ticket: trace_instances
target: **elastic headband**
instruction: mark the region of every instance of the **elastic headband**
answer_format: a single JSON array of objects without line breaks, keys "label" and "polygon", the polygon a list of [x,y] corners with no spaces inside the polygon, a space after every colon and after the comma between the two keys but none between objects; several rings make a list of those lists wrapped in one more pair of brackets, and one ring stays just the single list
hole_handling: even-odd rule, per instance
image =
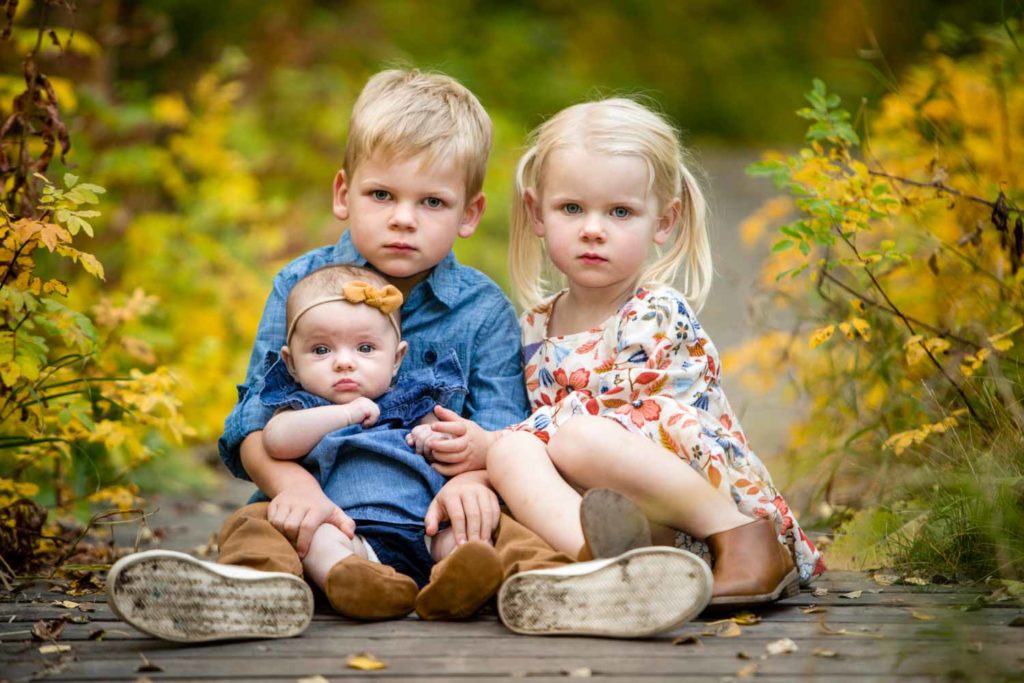
[{"label": "elastic headband", "polygon": [[356,304],[362,303],[377,309],[386,316],[400,339],[401,335],[398,324],[392,313],[400,308],[403,302],[403,296],[398,288],[389,284],[382,288],[377,288],[363,281],[351,281],[344,284],[340,295],[330,296],[314,300],[299,311],[293,319],[288,328],[286,338],[286,344],[290,344],[290,340],[298,322],[303,315],[316,306],[332,302],[346,302]]}]

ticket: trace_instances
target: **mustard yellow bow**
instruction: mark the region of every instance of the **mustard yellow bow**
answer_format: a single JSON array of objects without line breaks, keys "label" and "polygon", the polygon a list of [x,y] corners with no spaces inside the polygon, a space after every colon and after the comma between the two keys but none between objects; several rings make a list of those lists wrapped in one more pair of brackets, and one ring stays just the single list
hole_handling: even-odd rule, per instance
[{"label": "mustard yellow bow", "polygon": [[377,288],[363,281],[351,281],[344,284],[342,288],[342,293],[345,299],[351,303],[364,303],[379,310],[387,315],[400,308],[403,302],[403,296],[396,286],[389,284],[382,288]]}]

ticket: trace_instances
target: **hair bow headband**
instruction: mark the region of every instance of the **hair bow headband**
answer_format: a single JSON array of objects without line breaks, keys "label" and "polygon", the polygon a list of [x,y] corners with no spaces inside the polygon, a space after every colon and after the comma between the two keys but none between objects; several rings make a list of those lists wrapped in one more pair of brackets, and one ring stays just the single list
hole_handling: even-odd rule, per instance
[{"label": "hair bow headband", "polygon": [[403,302],[403,296],[398,288],[389,284],[382,288],[377,288],[363,281],[351,281],[343,284],[341,295],[325,297],[314,300],[298,312],[293,319],[287,331],[286,343],[289,344],[297,324],[301,317],[314,307],[330,302],[343,301],[355,304],[363,303],[377,309],[388,318],[399,337],[401,336],[398,324],[392,313],[400,308]]}]

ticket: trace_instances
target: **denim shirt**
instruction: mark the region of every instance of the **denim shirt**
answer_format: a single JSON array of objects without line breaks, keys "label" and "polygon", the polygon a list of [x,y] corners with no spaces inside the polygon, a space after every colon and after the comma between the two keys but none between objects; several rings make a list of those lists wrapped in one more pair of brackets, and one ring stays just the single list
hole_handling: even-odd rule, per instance
[{"label": "denim shirt", "polygon": [[[497,285],[479,271],[460,264],[450,252],[409,294],[401,309],[403,338],[409,343],[409,350],[402,364],[396,383],[402,386],[405,375],[434,365],[451,351],[456,353],[468,393],[454,398],[450,408],[490,431],[520,422],[529,413],[523,380],[519,325],[513,307]],[[288,264],[277,275],[264,309],[244,383],[238,386],[238,402],[226,420],[224,432],[218,443],[222,459],[236,478],[249,479],[241,463],[239,446],[247,435],[264,427],[275,412],[260,401],[259,395],[269,368],[268,357],[276,360],[286,336],[285,301],[293,285],[314,270],[327,265],[342,263],[368,264],[352,244],[347,230],[336,244],[314,250]]]},{"label": "denim shirt", "polygon": [[[421,455],[417,455],[406,443],[405,438],[411,428],[437,404],[448,407],[464,396],[467,390],[455,351],[450,351],[432,366],[409,372],[376,401],[381,413],[373,426],[365,428],[358,424],[342,428],[325,435],[309,454],[298,461],[316,478],[325,494],[355,520],[404,524],[421,526],[429,504],[446,481]],[[293,380],[282,360],[270,358],[272,362],[259,395],[260,403],[273,412],[283,409],[303,409],[329,405],[330,401],[305,391]],[[268,500],[259,491],[249,502]]]}]

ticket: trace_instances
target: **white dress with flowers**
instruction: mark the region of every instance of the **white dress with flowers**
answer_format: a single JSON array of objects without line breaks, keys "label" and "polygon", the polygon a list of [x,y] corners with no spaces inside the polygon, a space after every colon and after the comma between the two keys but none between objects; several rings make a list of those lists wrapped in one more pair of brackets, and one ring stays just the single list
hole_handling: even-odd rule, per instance
[{"label": "white dress with flowers", "polygon": [[[558,428],[574,415],[598,415],[612,419],[630,431],[641,433],[685,460],[714,487],[730,496],[745,515],[772,519],[781,539],[793,552],[802,581],[807,582],[825,569],[819,553],[801,529],[760,459],[751,451],[741,428],[719,384],[720,364],[718,353],[680,293],[668,286],[639,288],[633,297],[600,327],[567,336],[548,336],[548,322],[558,295],[525,313],[521,319],[525,360],[525,376],[532,414],[514,429],[529,431],[546,443]],[[707,545],[680,532],[675,544],[708,559]]]}]

